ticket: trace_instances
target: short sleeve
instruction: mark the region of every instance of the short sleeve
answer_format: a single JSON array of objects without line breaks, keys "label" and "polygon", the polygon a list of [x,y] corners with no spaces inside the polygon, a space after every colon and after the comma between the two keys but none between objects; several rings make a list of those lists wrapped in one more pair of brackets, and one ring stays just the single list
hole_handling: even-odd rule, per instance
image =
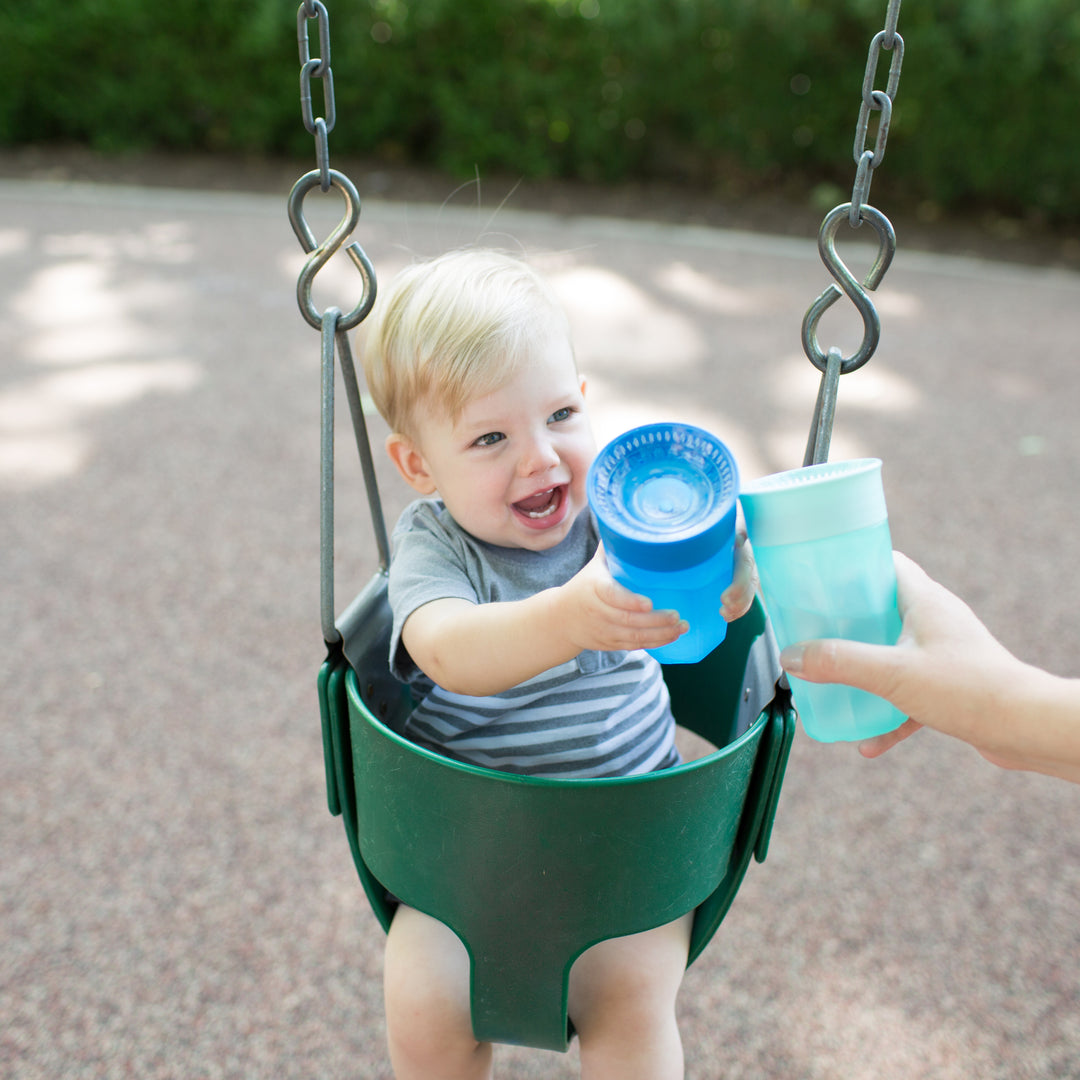
[{"label": "short sleeve", "polygon": [[438,599],[459,598],[475,603],[480,602],[477,588],[470,578],[467,554],[453,529],[445,524],[443,504],[430,500],[422,500],[407,506],[394,530],[392,546],[393,552],[389,570],[389,599],[393,617],[389,656],[391,671],[399,680],[408,681],[417,675],[417,670],[401,643],[401,632],[408,617],[421,606]]}]

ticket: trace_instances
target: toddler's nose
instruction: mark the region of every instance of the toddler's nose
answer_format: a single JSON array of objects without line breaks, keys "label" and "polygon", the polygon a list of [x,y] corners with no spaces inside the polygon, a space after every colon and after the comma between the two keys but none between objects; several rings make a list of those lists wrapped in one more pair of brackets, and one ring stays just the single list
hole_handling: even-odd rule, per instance
[{"label": "toddler's nose", "polygon": [[523,454],[519,466],[521,475],[530,476],[545,472],[557,466],[560,459],[550,439],[543,436],[532,440]]}]

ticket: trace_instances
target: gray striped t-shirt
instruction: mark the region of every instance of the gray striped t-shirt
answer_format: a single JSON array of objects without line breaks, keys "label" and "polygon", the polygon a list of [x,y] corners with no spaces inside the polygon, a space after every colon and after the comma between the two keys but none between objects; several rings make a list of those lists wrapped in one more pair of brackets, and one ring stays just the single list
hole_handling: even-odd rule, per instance
[{"label": "gray striped t-shirt", "polygon": [[669,767],[680,761],[674,745],[675,725],[659,663],[645,651],[617,652],[588,651],[501,694],[479,697],[454,694],[437,686],[414,666],[399,638],[406,619],[426,602],[451,597],[481,603],[519,600],[569,581],[594,555],[599,541],[590,514],[581,513],[565,540],[549,551],[536,552],[487,544],[461,529],[440,500],[418,500],[405,509],[394,531],[388,592],[394,620],[389,652],[394,675],[410,684],[417,703],[404,732],[415,741],[460,760],[511,772],[570,778],[631,775]]}]

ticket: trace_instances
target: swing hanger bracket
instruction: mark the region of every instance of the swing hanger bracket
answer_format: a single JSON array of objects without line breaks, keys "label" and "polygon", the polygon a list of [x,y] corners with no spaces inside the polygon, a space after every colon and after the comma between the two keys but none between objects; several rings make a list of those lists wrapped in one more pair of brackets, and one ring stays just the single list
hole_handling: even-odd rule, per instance
[{"label": "swing hanger bracket", "polygon": [[878,252],[870,269],[860,284],[836,251],[836,234],[845,219],[850,223],[851,203],[837,206],[825,217],[819,233],[818,248],[823,263],[835,279],[810,306],[803,320],[802,341],[805,354],[820,372],[826,373],[830,350],[823,350],[818,341],[818,326],[824,313],[845,293],[852,302],[863,320],[864,334],[859,348],[849,356],[842,358],[840,374],[847,374],[863,366],[873,355],[879,342],[881,330],[880,318],[868,293],[878,286],[890,266],[896,250],[895,232],[888,218],[874,207],[866,205],[861,208],[861,222],[869,223],[878,236]]},{"label": "swing hanger bracket", "polygon": [[315,306],[312,293],[315,278],[319,272],[342,247],[360,274],[362,285],[360,298],[352,310],[340,317],[338,327],[342,330],[352,330],[369,314],[375,301],[376,287],[373,265],[357,241],[344,246],[358,224],[361,208],[358,192],[349,178],[336,170],[329,170],[330,185],[341,192],[345,204],[343,216],[328,238],[319,244],[304,214],[303,205],[306,195],[322,182],[321,171],[313,170],[300,178],[293,187],[288,200],[288,211],[290,223],[304,251],[310,255],[297,280],[297,299],[302,314],[309,325],[318,330],[322,329],[324,317]]},{"label": "swing hanger bracket", "polygon": [[[301,177],[294,186],[288,200],[289,220],[302,248],[310,257],[300,273],[297,285],[297,299],[303,317],[316,330],[322,330],[325,314],[318,311],[312,299],[313,280],[324,265],[343,247],[361,276],[362,286],[360,299],[350,312],[338,316],[337,329],[341,331],[353,329],[368,315],[375,301],[375,274],[371,263],[358,242],[345,245],[359,221],[361,204],[356,188],[344,174],[329,167],[328,135],[336,124],[336,108],[330,59],[329,15],[322,0],[302,0],[297,10],[297,36],[300,64],[300,99],[302,120],[307,131],[315,136],[317,169]],[[345,205],[343,217],[326,241],[319,244],[305,217],[303,207],[305,197],[317,184],[325,194],[333,187],[341,192]],[[322,81],[326,117],[314,117],[311,81],[316,78]],[[317,25],[320,56],[312,58],[309,38],[309,24],[312,19]]]},{"label": "swing hanger bracket", "polygon": [[[839,376],[859,369],[872,357],[880,341],[881,321],[869,293],[877,288],[891,264],[896,248],[895,232],[887,217],[867,202],[874,170],[883,162],[903,60],[904,41],[896,30],[901,0],[888,0],[885,27],[872,38],[865,68],[853,150],[856,172],[851,201],[834,208],[823,220],[818,239],[819,254],[834,280],[812,303],[804,316],[801,335],[804,352],[822,376],[803,465],[817,464],[827,460],[835,409]],[[849,356],[843,356],[838,346],[823,349],[818,340],[818,328],[824,313],[846,293],[862,319],[864,331],[860,346]],[[877,235],[878,249],[873,264],[860,283],[836,252],[836,233],[845,218],[853,230],[868,222]],[[874,89],[882,49],[892,53],[885,90]],[[872,149],[867,147],[870,115],[874,110],[881,113]]]},{"label": "swing hanger bracket", "polygon": [[[376,279],[373,266],[358,242],[348,242],[359,221],[361,205],[357,190],[346,175],[329,167],[328,135],[337,121],[330,58],[329,16],[323,0],[302,0],[297,11],[297,36],[300,64],[300,111],[306,130],[315,136],[317,169],[303,175],[293,186],[288,199],[288,219],[301,246],[309,256],[297,279],[297,299],[304,321],[320,332],[322,385],[321,416],[320,551],[321,615],[323,636],[331,656],[338,655],[342,638],[334,619],[334,461],[335,365],[340,367],[369,503],[381,572],[389,565],[389,547],[360,389],[347,332],[361,323],[371,311],[376,299]],[[333,305],[319,312],[312,297],[314,281],[321,269],[343,248],[361,277],[360,299],[348,313]],[[304,214],[305,197],[317,186],[325,193],[336,187],[344,201],[344,214],[325,241],[319,243]],[[312,101],[312,79],[322,80],[325,117],[315,117]],[[320,57],[311,57],[309,22],[314,19],[317,24]]]}]

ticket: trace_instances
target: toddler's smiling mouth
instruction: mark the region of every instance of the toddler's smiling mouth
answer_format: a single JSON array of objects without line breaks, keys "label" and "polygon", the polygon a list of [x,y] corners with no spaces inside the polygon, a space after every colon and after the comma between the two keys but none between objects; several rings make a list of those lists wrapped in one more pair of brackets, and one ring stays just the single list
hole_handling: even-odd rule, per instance
[{"label": "toddler's smiling mouth", "polygon": [[561,508],[564,501],[564,486],[560,485],[535,494],[513,504],[514,510],[531,521],[540,523],[556,514]]}]

